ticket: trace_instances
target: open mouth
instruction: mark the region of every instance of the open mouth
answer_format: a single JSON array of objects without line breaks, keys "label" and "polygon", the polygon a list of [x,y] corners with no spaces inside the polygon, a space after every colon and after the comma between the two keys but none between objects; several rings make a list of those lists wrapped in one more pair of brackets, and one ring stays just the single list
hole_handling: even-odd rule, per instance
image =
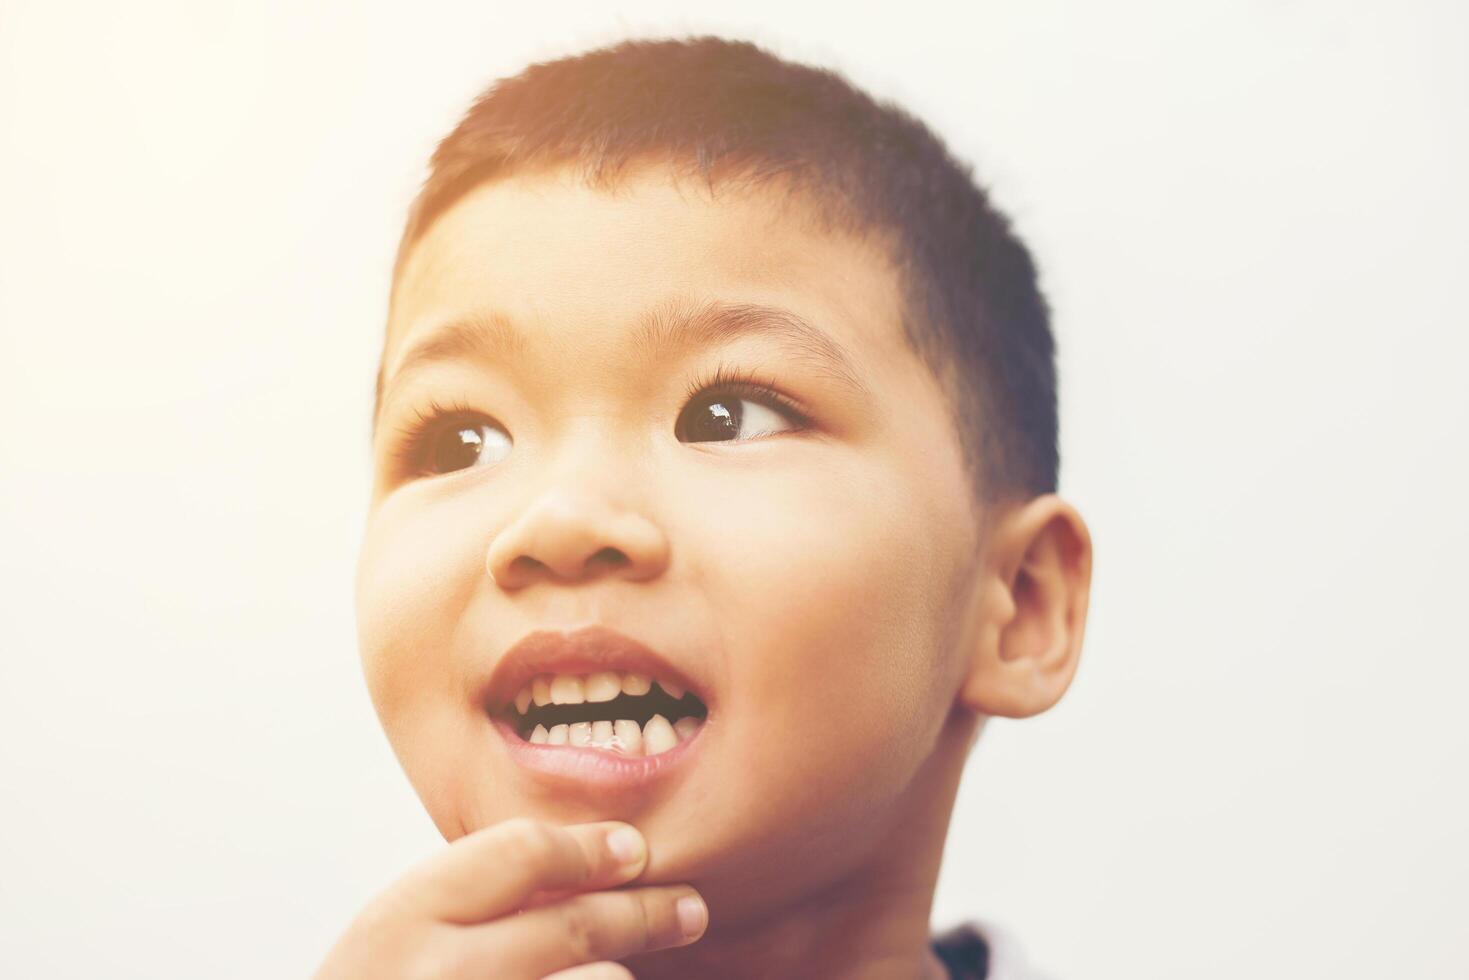
[{"label": "open mouth", "polygon": [[670,681],[630,672],[600,671],[588,674],[541,674],[525,685],[510,704],[498,714],[522,740],[532,744],[585,747],[636,757],[659,755],[696,736],[707,716],[707,707],[699,697]]}]

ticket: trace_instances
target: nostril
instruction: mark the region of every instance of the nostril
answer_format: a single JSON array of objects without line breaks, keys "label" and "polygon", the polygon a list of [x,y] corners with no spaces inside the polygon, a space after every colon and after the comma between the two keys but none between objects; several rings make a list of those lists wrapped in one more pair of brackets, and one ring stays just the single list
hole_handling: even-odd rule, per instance
[{"label": "nostril", "polygon": [[[509,569],[515,581],[528,581],[538,575],[559,578],[567,577],[556,568],[542,561],[527,555],[522,555],[515,558],[509,565]],[[615,547],[604,547],[586,559],[583,565],[583,572],[594,571],[600,568],[618,568],[630,564],[630,560],[625,553]]]},{"label": "nostril", "polygon": [[629,560],[627,556],[618,549],[609,546],[601,549],[591,556],[587,562],[588,566],[594,567],[600,564],[610,565],[614,567],[626,564]]},{"label": "nostril", "polygon": [[503,576],[492,576],[499,585],[519,587],[543,578],[560,578],[553,567],[539,560],[525,555],[521,555],[512,560],[508,565]]}]

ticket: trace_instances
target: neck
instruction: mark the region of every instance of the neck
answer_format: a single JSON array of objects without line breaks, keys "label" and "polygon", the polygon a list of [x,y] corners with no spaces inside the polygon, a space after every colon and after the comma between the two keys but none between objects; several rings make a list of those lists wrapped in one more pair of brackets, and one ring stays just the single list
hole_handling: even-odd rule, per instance
[{"label": "neck", "polygon": [[793,902],[783,902],[759,917],[732,924],[719,922],[719,909],[711,906],[710,926],[703,937],[692,945],[633,957],[626,962],[640,980],[672,980],[694,976],[716,980],[726,978],[798,976],[814,980],[942,980],[949,975],[930,947],[930,912],[950,816],[964,760],[977,730],[974,720],[956,715],[951,719],[929,764],[915,779],[907,798],[920,802],[916,808],[905,808],[866,860],[848,874]]}]

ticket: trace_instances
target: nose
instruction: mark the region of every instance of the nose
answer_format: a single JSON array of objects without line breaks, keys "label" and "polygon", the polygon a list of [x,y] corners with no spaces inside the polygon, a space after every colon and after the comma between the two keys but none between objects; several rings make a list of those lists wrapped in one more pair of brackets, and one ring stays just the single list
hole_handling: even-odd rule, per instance
[{"label": "nose", "polygon": [[613,574],[636,582],[658,576],[668,561],[668,542],[663,531],[643,514],[616,505],[605,496],[583,486],[575,489],[562,485],[544,494],[493,539],[486,555],[487,572],[501,589],[520,589],[540,580],[578,581]]}]

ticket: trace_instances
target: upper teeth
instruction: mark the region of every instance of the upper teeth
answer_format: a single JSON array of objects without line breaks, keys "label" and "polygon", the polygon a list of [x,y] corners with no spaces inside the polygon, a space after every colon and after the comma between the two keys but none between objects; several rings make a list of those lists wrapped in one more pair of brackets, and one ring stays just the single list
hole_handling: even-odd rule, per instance
[{"label": "upper teeth", "polygon": [[[586,702],[603,702],[613,700],[621,693],[640,695],[649,693],[653,682],[647,675],[611,671],[602,671],[583,676],[560,674],[538,676],[524,686],[514,699],[517,711],[524,715],[531,704],[578,704]],[[658,685],[674,699],[682,698],[686,689],[673,682],[659,679]]]}]

